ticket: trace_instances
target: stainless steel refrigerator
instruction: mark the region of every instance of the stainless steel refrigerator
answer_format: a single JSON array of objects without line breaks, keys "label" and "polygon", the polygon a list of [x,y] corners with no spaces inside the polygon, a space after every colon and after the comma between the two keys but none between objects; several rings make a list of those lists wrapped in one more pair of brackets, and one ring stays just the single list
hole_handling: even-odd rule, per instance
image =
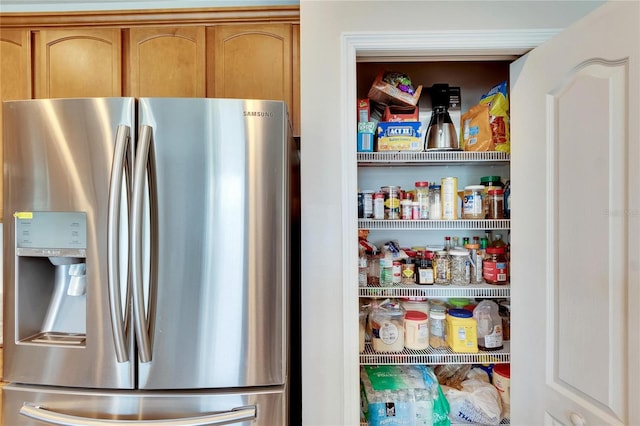
[{"label": "stainless steel refrigerator", "polygon": [[4,102],[4,380],[10,382],[3,390],[3,425],[84,425],[103,424],[187,425],[226,424],[275,426],[288,423],[291,370],[291,294],[296,282],[295,237],[297,158],[285,103],[276,101],[175,98],[90,98],[33,100]]}]

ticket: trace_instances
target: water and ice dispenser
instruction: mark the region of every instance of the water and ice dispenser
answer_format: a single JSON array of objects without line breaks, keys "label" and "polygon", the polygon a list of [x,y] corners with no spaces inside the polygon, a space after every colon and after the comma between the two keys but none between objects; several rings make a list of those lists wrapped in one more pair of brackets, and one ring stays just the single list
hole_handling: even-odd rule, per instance
[{"label": "water and ice dispenser", "polygon": [[84,346],[86,339],[87,274],[86,265],[87,233],[87,223],[86,212],[19,212],[14,214],[16,242],[15,253],[16,337],[19,342],[25,344],[50,344],[72,346]]}]

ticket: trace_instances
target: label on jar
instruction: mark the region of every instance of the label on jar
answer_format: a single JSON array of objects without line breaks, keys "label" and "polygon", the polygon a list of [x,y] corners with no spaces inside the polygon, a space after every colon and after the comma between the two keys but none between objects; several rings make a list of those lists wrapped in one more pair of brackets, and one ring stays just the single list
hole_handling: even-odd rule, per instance
[{"label": "label on jar", "polygon": [[492,283],[507,283],[507,262],[499,262],[487,260],[484,260],[483,265],[483,276],[486,281]]},{"label": "label on jar", "polygon": [[483,204],[482,197],[479,193],[475,193],[477,194],[465,195],[463,199],[463,214],[465,218],[481,218],[484,212],[484,208]]},{"label": "label on jar", "polygon": [[418,283],[421,284],[434,284],[434,276],[433,269],[431,268],[419,268],[418,271]]},{"label": "label on jar", "polygon": [[381,324],[379,329],[373,329],[375,334],[377,331],[377,335],[374,334],[374,337],[379,338],[385,345],[390,345],[397,341],[399,337],[399,331],[397,326],[391,322],[385,322]]},{"label": "label on jar", "polygon": [[393,279],[392,277],[392,282],[396,284],[401,283],[402,279],[402,263],[398,261],[394,261],[393,264],[392,269],[392,273]]},{"label": "label on jar", "polygon": [[373,204],[373,219],[384,219],[385,215],[384,194],[380,192],[374,195]]}]

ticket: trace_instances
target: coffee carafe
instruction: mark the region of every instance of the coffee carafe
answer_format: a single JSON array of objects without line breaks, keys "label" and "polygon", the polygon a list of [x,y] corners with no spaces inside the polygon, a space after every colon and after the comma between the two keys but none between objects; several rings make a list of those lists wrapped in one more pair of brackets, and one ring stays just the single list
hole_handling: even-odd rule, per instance
[{"label": "coffee carafe", "polygon": [[459,150],[459,142],[454,125],[448,111],[450,101],[449,84],[434,84],[429,90],[431,95],[432,109],[432,113],[426,135],[426,150]]}]

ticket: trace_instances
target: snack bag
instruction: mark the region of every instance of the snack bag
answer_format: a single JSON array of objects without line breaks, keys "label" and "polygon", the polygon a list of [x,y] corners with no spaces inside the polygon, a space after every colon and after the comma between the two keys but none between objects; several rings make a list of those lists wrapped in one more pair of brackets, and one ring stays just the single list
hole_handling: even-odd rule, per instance
[{"label": "snack bag", "polygon": [[495,151],[495,145],[491,130],[489,111],[489,104],[478,104],[472,107],[465,113],[461,117],[461,145],[463,150],[468,151]]},{"label": "snack bag", "polygon": [[507,92],[507,82],[504,81],[495,86],[485,95],[480,99],[480,105],[485,104],[489,106],[489,121],[493,138],[494,150],[507,153],[511,152],[510,151],[509,108],[509,104]]}]

